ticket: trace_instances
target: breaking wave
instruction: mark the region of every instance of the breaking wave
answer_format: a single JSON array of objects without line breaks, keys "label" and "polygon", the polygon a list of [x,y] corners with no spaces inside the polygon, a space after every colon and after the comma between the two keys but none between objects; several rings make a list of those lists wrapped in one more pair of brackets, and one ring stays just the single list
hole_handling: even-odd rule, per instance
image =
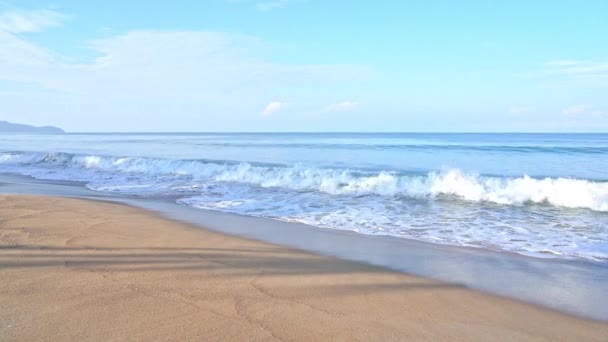
[{"label": "breaking wave", "polygon": [[604,212],[608,212],[608,182],[567,178],[495,177],[484,176],[453,169],[431,172],[424,175],[415,175],[389,171],[374,172],[343,169],[318,168],[301,165],[287,166],[193,160],[181,160],[135,157],[118,157],[56,153],[0,152],[0,166],[5,170],[22,173],[44,178],[42,171],[53,171],[53,178],[60,178],[65,173],[65,179],[73,179],[75,172],[82,171],[81,180],[95,182],[102,179],[111,186],[112,175],[151,177],[168,176],[190,182],[222,182],[246,184],[263,188],[282,188],[300,191],[320,192],[333,195],[345,195],[356,196],[367,195],[449,199],[454,198],[474,202],[488,202],[503,205],[548,204],[559,207],[584,208]]}]

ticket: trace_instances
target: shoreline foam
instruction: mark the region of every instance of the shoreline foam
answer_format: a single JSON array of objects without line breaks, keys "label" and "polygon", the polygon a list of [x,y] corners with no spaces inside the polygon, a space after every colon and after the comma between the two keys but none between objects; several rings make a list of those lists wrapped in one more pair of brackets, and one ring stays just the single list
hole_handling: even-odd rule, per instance
[{"label": "shoreline foam", "polygon": [[11,193],[73,197],[121,203],[143,208],[160,214],[164,217],[200,227],[204,227],[218,232],[267,242],[314,253],[379,266],[444,282],[459,284],[474,289],[524,301],[578,315],[608,321],[608,298],[604,295],[608,277],[608,268],[602,263],[578,260],[543,259],[527,257],[516,254],[479,249],[448,246],[386,236],[367,236],[346,231],[323,229],[296,223],[287,223],[261,218],[255,218],[213,211],[200,210],[178,205],[169,200],[110,195],[88,190],[81,183],[47,182],[21,176],[0,175],[0,193]]},{"label": "shoreline foam", "polygon": [[44,179],[85,181],[90,189],[106,193],[117,193],[140,196],[176,196],[179,202],[193,207],[308,224],[324,228],[348,230],[370,235],[387,235],[449,245],[499,249],[536,257],[577,258],[608,261],[608,183],[583,179],[480,176],[453,169],[416,175],[377,170],[362,172],[357,170],[296,166],[262,165],[194,160],[179,160],[143,157],[123,157],[66,153],[0,152],[0,170],[11,171]]}]

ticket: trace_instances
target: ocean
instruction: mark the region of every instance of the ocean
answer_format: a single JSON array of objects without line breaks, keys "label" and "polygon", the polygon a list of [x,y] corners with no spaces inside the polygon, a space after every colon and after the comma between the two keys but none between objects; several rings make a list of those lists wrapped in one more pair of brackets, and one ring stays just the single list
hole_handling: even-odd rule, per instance
[{"label": "ocean", "polygon": [[546,258],[581,259],[608,264],[608,134],[472,134],[390,133],[180,133],[126,134],[0,134],[0,172],[26,175],[41,179],[80,181],[92,190],[142,197],[165,197],[173,199],[184,206],[307,224],[323,228],[347,230],[370,235],[386,235],[441,244],[482,248]]}]

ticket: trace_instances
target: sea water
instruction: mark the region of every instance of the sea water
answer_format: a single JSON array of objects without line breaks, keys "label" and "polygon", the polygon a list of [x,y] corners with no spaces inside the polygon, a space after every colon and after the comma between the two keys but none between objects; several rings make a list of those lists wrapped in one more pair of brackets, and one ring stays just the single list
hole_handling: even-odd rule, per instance
[{"label": "sea water", "polygon": [[503,250],[537,257],[580,258],[608,262],[608,134],[433,134],[411,133],[211,133],[157,134],[74,134],[40,135],[0,134],[0,171],[28,175],[42,179],[83,181],[92,190],[140,196],[168,196],[185,206],[308,224],[324,228],[349,230],[364,234],[387,235],[436,243]]}]

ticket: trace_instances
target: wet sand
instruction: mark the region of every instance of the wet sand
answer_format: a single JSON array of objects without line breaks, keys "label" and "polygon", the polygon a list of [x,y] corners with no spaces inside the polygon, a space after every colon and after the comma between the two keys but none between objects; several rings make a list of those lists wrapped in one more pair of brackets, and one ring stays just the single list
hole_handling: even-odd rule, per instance
[{"label": "wet sand", "polygon": [[605,341],[608,337],[608,324],[567,315],[527,304],[470,290],[461,286],[429,280],[359,263],[340,260],[210,231],[163,218],[154,213],[124,205],[55,197],[1,195],[0,203],[0,340],[253,340],[401,340],[405,339],[462,340],[590,340]]}]

